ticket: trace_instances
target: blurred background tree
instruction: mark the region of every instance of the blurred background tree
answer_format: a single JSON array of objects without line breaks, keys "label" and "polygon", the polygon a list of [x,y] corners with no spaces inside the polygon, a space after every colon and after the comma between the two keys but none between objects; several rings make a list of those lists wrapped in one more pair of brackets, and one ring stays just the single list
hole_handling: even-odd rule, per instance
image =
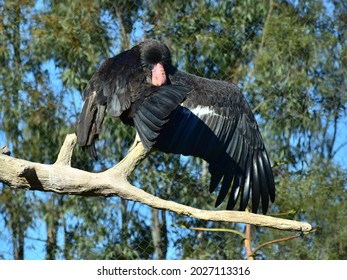
[{"label": "blurred background tree", "polygon": [[[346,109],[347,99],[347,8],[343,1],[282,1],[278,0],[216,1],[141,1],[71,1],[18,1],[2,0],[0,5],[0,144],[9,146],[13,156],[43,163],[53,163],[66,134],[73,132],[82,103],[83,88],[102,61],[146,38],[161,39],[170,47],[174,63],[181,69],[202,76],[234,82],[241,88],[254,110],[274,165],[277,188],[277,201],[271,207],[269,214],[287,213],[286,217],[310,222],[316,228],[316,232],[290,241],[264,247],[256,253],[259,259],[347,259],[347,172],[345,155],[347,151]],[[190,226],[244,230],[244,225],[234,225],[194,220],[117,198],[80,197],[34,192],[14,191],[0,184],[0,258],[7,259],[243,259],[245,255],[241,237],[236,234],[189,230]],[[199,159],[156,153],[144,161],[133,176],[133,183],[158,196],[203,209],[213,209],[215,198],[208,193],[209,177],[206,164]],[[100,160],[93,163],[79,148],[75,150],[73,161],[75,167],[91,171],[104,170],[117,163],[125,154],[134,136],[133,129],[123,126],[119,120],[107,118],[97,148]],[[280,238],[289,234],[266,228],[253,228],[252,241],[255,246],[267,241]]]}]

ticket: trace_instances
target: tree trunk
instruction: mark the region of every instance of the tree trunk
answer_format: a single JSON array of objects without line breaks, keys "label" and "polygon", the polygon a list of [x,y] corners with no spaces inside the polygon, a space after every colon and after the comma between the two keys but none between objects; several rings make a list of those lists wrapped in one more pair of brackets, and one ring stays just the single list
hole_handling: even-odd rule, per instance
[{"label": "tree trunk", "polygon": [[157,259],[164,259],[164,256],[161,245],[161,229],[159,217],[159,210],[154,208],[151,208],[151,231],[154,247],[156,258]]},{"label": "tree trunk", "polygon": [[46,243],[46,259],[53,260],[57,257],[55,255],[56,253],[58,248],[57,243],[57,234],[59,223],[59,213],[57,205],[55,204],[55,200],[57,199],[55,195],[52,195],[50,199],[47,204],[49,208],[47,212],[45,213],[49,213],[49,214],[46,221],[47,234]]}]

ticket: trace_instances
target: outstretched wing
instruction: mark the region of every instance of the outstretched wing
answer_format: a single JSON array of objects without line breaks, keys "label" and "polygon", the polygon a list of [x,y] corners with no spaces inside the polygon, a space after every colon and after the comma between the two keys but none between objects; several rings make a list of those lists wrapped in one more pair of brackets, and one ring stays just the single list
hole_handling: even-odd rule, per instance
[{"label": "outstretched wing", "polygon": [[[253,114],[247,102],[238,90],[229,87],[228,90],[221,92],[219,100],[212,106],[191,105],[187,105],[189,109],[210,128],[219,141],[219,145],[224,147],[225,154],[219,156],[217,160],[211,160],[209,168],[211,175],[210,191],[213,192],[217,187],[222,179],[221,187],[217,198],[216,207],[224,200],[228,193],[230,193],[227,205],[227,209],[233,209],[240,196],[240,210],[245,210],[251,195],[252,203],[252,212],[257,212],[261,200],[263,214],[267,213],[270,198],[273,202],[275,198],[275,190],[273,174],[268,156],[257,124]],[[214,158],[215,151],[211,151],[210,154],[204,156],[208,158]],[[207,151],[201,151],[203,154]],[[207,93],[206,98],[209,98]]]},{"label": "outstretched wing", "polygon": [[132,93],[136,91],[145,78],[142,71],[140,57],[137,48],[133,48],[105,61],[94,75],[93,75],[84,92],[84,103],[77,127],[77,139],[78,143],[82,148],[87,149],[89,153],[93,158],[97,159],[94,143],[98,136],[104,117],[106,108],[110,116],[119,116],[130,107],[132,99]]},{"label": "outstretched wing", "polygon": [[194,89],[182,106],[172,118],[166,130],[162,134],[157,144],[160,150],[165,152],[178,153],[200,157],[206,160],[209,164],[209,170],[211,174],[210,191],[215,191],[220,184],[219,192],[216,203],[216,207],[229,195],[227,209],[233,209],[239,199],[240,201],[239,208],[244,211],[251,196],[252,211],[257,212],[261,201],[262,210],[264,214],[268,211],[269,200],[274,201],[275,197],[275,190],[274,179],[270,163],[257,123],[249,106],[239,89],[231,83],[205,79],[179,71],[170,77],[173,84],[187,84],[192,85]]},{"label": "outstretched wing", "polygon": [[[269,198],[273,201],[275,197],[275,192],[274,181],[270,163],[260,132],[253,116],[249,114],[248,108],[242,106],[234,109],[221,107],[212,111],[213,115],[201,115],[199,116],[214,133],[218,138],[224,147],[227,156],[222,166],[220,161],[215,161],[211,162],[209,167],[212,177],[211,176],[210,191],[213,192],[216,188],[222,179],[221,187],[216,202],[216,207],[223,201],[231,189],[227,206],[227,209],[233,209],[240,196],[240,210],[244,210],[248,203],[250,196],[252,197],[252,212],[257,212],[261,200],[263,213],[266,213],[269,203]],[[228,156],[232,160],[227,160]]]}]

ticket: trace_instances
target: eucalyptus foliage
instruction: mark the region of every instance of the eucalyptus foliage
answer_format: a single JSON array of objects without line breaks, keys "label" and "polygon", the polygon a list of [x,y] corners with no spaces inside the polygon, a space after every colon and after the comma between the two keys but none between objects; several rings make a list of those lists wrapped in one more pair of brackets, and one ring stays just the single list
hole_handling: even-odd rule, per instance
[{"label": "eucalyptus foliage", "polygon": [[[102,61],[146,38],[160,38],[171,48],[173,62],[181,69],[198,75],[237,83],[254,109],[274,165],[278,196],[268,214],[287,213],[285,217],[310,222],[317,230],[300,238],[264,247],[257,252],[256,258],[271,259],[347,259],[347,179],[346,160],[340,160],[346,152],[347,56],[347,10],[343,1],[282,1],[278,0],[216,1],[140,1],[71,1],[22,1],[5,0],[0,3],[0,140],[9,146],[13,156],[39,162],[53,163],[66,134],[73,132],[81,106],[83,89]],[[189,227],[224,228],[245,232],[245,225],[234,225],[195,220],[114,198],[63,196],[44,193],[13,191],[3,184],[0,188],[0,257],[6,259],[149,259],[158,258],[181,259],[243,259],[245,255],[241,236],[228,232],[193,231]],[[135,171],[132,183],[157,196],[204,209],[214,209],[215,198],[208,193],[209,177],[206,164],[199,159],[154,153]],[[76,147],[72,162],[73,166],[90,171],[104,170],[116,164],[126,153],[134,137],[134,129],[125,126],[118,120],[106,118],[97,148],[100,160],[95,163]],[[288,233],[262,228],[254,228],[252,234],[253,248],[267,241],[287,237]]]}]

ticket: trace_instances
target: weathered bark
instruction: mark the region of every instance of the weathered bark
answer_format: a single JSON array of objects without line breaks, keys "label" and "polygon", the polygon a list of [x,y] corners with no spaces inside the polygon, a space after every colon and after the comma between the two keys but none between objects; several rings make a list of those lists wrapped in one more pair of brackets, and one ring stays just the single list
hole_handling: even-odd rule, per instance
[{"label": "weathered bark", "polygon": [[76,142],[76,135],[72,134],[67,136],[56,162],[51,165],[36,163],[14,158],[4,155],[0,155],[0,181],[15,189],[19,189],[47,191],[63,194],[70,194],[88,196],[118,196],[124,199],[140,202],[154,208],[167,210],[198,219],[225,222],[235,222],[275,228],[283,230],[293,230],[305,232],[312,230],[311,225],[307,223],[277,218],[258,214],[236,211],[212,211],[197,209],[171,201],[165,200],[152,195],[130,184],[128,178],[132,173],[136,167],[148,154],[144,149],[141,143],[136,144],[122,161],[112,168],[106,171],[98,173],[91,173],[70,167],[70,161],[73,149]]}]

